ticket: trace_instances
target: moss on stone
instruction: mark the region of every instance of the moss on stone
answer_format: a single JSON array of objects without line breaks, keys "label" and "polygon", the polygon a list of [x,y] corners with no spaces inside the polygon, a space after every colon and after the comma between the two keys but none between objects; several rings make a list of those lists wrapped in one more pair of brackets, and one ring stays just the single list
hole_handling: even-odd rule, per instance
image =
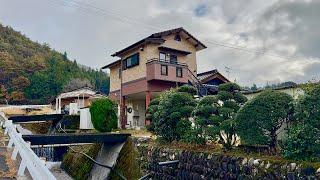
[{"label": "moss on stone", "polygon": [[[138,153],[131,138],[128,138],[128,139],[121,150],[115,166],[115,170],[122,174],[124,176],[129,180],[134,179],[139,179],[141,176],[139,164],[137,158],[138,160]],[[120,179],[118,175],[113,171],[111,171],[109,178],[113,180],[117,180]]]},{"label": "moss on stone", "polygon": [[[89,176],[93,166],[93,162],[83,155],[78,153],[74,153],[73,151],[69,149],[67,153],[64,156],[61,166],[61,168],[65,170],[70,176],[76,180],[86,180]],[[95,144],[93,145],[86,145],[74,147],[75,150],[85,153],[94,159],[95,159],[101,148],[101,144]]]},{"label": "moss on stone", "polygon": [[35,123],[25,124],[21,124],[22,127],[29,130],[34,134],[47,134],[47,133],[49,130],[52,124],[51,120],[50,122],[43,122]]},{"label": "moss on stone", "polygon": [[64,115],[61,121],[61,125],[66,129],[79,129],[80,123],[80,115]]}]

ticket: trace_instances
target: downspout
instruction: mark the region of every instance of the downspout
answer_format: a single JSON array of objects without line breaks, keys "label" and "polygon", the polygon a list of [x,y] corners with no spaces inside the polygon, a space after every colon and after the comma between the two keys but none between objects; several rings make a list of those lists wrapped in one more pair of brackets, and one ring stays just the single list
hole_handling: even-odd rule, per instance
[{"label": "downspout", "polygon": [[121,128],[124,129],[125,129],[124,118],[124,107],[123,96],[122,98],[123,94],[122,90],[123,74],[122,75],[123,67],[123,62],[121,57],[120,62],[121,62],[120,65],[120,118]]}]

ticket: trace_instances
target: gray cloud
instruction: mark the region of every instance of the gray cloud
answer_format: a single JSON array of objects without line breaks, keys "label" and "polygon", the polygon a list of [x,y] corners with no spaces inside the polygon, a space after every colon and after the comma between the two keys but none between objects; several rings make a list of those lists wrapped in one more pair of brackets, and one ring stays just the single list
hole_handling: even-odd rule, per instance
[{"label": "gray cloud", "polygon": [[[85,65],[98,68],[115,60],[110,54],[145,37],[154,32],[182,26],[204,42],[209,47],[198,54],[198,64],[200,72],[217,68],[225,75],[224,67],[228,66],[232,68],[230,79],[236,79],[241,85],[250,85],[254,83],[262,85],[268,82],[292,81],[303,82],[315,77],[319,78],[320,37],[318,33],[320,29],[320,22],[318,21],[320,5],[320,1],[284,0],[213,0],[201,0],[197,1],[191,0],[180,1],[176,0],[149,0],[129,1],[121,0],[113,1],[93,0],[89,1],[79,0],[75,1],[90,4],[85,6],[74,3],[75,0],[66,1],[60,0],[31,0],[27,1],[11,0],[3,0],[0,9],[0,22],[22,32],[32,39],[42,43],[46,42],[59,51],[67,51],[70,57]],[[247,48],[253,51],[257,50],[266,52],[266,54],[250,53],[223,47],[212,44],[213,40]],[[277,55],[293,57],[288,59],[276,57]]]}]

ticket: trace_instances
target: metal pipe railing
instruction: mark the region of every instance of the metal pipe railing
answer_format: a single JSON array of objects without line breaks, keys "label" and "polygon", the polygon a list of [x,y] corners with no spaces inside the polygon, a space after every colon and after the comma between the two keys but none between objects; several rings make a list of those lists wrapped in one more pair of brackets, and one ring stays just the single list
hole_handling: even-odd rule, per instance
[{"label": "metal pipe railing", "polygon": [[163,63],[170,65],[174,65],[187,66],[187,65],[188,64],[179,62],[167,60],[162,60],[158,58],[153,58],[148,60],[147,59],[147,64],[152,62],[156,62]]}]

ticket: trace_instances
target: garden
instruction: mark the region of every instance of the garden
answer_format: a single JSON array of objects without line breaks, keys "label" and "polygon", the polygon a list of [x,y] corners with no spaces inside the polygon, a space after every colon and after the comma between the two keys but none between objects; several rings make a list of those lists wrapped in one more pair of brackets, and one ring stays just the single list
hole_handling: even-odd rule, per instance
[{"label": "garden", "polygon": [[[168,90],[152,100],[147,111],[146,119],[150,120],[151,124],[146,129],[154,134],[156,138],[143,142],[133,136],[133,145],[131,150],[135,155],[129,159],[136,159],[139,165],[134,165],[136,174],[150,174],[155,179],[165,178],[170,179],[204,179],[208,178],[229,179],[258,178],[281,179],[320,178],[320,86],[306,86],[304,95],[297,99],[293,99],[289,94],[268,89],[249,101],[241,92],[241,87],[234,83],[226,83],[219,86],[217,95],[196,98],[197,90],[190,86],[182,86],[178,88]],[[115,103],[108,99],[104,99],[95,102],[90,109],[93,119],[93,125],[99,131],[108,132],[116,128],[116,114],[117,108]],[[172,160],[179,159],[179,166],[159,166],[157,162]]]},{"label": "garden", "polygon": [[188,152],[192,149],[193,153],[198,148],[203,153],[216,153],[231,156],[243,157],[254,156],[260,160],[280,162],[290,164],[290,162],[296,162],[310,167],[314,173],[320,166],[320,86],[309,87],[305,90],[305,94],[298,99],[294,100],[291,96],[281,92],[272,90],[265,91],[249,101],[241,92],[241,87],[234,83],[226,83],[219,86],[219,90],[217,95],[203,97],[199,99],[195,99],[196,89],[189,86],[183,86],[176,89],[172,89],[164,93],[151,101],[148,111],[147,117],[151,122],[147,129],[157,135],[158,141],[167,146],[185,146]]}]

